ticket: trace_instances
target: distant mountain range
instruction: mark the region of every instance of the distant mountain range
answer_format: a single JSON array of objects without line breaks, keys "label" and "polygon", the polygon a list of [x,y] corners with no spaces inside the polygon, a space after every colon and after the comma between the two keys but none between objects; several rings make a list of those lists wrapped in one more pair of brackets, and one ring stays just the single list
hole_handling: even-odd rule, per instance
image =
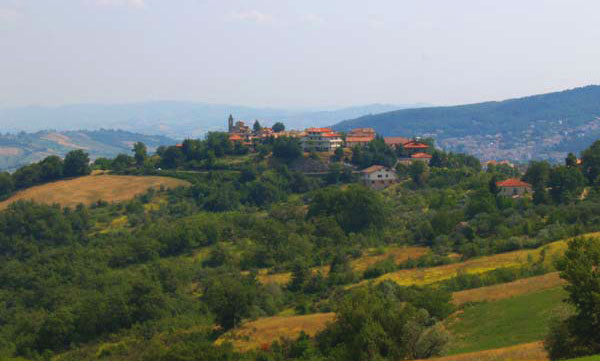
[{"label": "distant mountain range", "polygon": [[562,161],[568,152],[579,152],[600,138],[600,86],[593,85],[564,91],[496,102],[487,102],[467,105],[423,108],[392,111],[380,114],[368,115],[341,122],[333,127],[338,130],[347,130],[359,127],[371,127],[381,134],[389,136],[430,136],[436,138],[437,144],[448,150],[465,152],[478,156],[481,160],[504,159],[527,161],[531,159],[547,159],[553,161]]},{"label": "distant mountain range", "polygon": [[284,122],[288,128],[302,128],[329,125],[348,119],[373,114],[412,107],[424,106],[421,104],[401,105],[376,104],[329,110],[298,110],[267,108],[257,108],[234,105],[224,105],[190,102],[158,101],[126,104],[80,104],[55,107],[43,107],[37,106],[6,109],[0,109],[0,131],[7,132],[29,131],[34,132],[49,129],[61,131],[84,129],[88,130],[107,129],[118,129],[145,134],[162,135],[178,139],[190,137],[200,137],[209,131],[224,130],[227,125],[227,119],[230,113],[237,120],[244,120],[251,123],[256,119],[268,126],[278,121]]},{"label": "distant mountain range", "polygon": [[131,154],[132,144],[139,141],[146,144],[151,152],[161,145],[174,145],[175,140],[162,136],[152,136],[133,133],[125,131],[105,130],[96,131],[42,131],[34,133],[0,134],[0,171],[13,170],[21,166],[38,161],[49,155],[58,155],[62,157],[68,152],[75,149],[82,149],[89,153],[92,159],[100,157],[113,157],[120,153]]}]

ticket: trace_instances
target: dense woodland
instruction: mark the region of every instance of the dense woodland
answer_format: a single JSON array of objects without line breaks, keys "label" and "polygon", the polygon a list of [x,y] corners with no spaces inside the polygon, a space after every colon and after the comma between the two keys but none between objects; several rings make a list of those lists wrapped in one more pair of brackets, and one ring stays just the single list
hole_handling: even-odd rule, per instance
[{"label": "dense woodland", "polygon": [[[374,164],[394,165],[403,150],[388,148],[381,139],[347,153],[337,152],[328,159],[329,173],[313,178],[296,169],[299,162],[323,160],[320,154],[303,155],[297,140],[283,137],[255,145],[255,153],[245,146],[232,144],[225,133],[210,133],[205,140],[187,140],[180,146],[161,147],[151,156],[142,142],[134,145],[133,154],[97,159],[90,168],[85,152],[73,151],[64,159],[50,157],[11,173],[0,173],[0,194],[6,197],[16,190],[59,179],[89,174],[92,168],[108,170],[118,174],[162,174],[190,180],[192,186],[170,190],[152,190],[128,202],[111,204],[101,201],[72,209],[18,201],[0,214],[0,360],[99,360],[394,360],[425,358],[441,354],[450,336],[440,324],[454,311],[450,292],[550,272],[546,263],[531,258],[524,267],[502,269],[479,275],[463,275],[430,287],[401,287],[390,281],[350,288],[346,287],[402,268],[428,267],[485,255],[542,246],[553,241],[600,230],[600,140],[581,154],[582,164],[572,154],[560,165],[534,161],[523,176],[535,189],[534,197],[510,198],[499,196],[496,182],[515,175],[515,170],[507,166],[490,166],[485,172],[475,157],[435,150],[430,166],[420,162],[396,167],[402,182],[379,193],[358,184],[348,164],[364,167]],[[557,323],[547,344],[555,358],[600,352],[597,336],[582,338],[580,330],[598,330],[598,243],[572,242],[565,259],[556,259],[556,264],[571,283],[570,299],[579,313]],[[241,354],[228,343],[215,346],[216,337],[248,320],[292,309],[295,314],[336,311],[336,320],[313,338],[303,334],[298,339],[281,341]],[[372,265],[365,272],[356,272],[349,264],[368,248],[393,245],[420,245],[432,249],[424,256],[397,265],[391,258]],[[292,271],[289,284],[262,284],[256,277],[262,268],[272,273]],[[312,271],[317,266],[329,267],[326,273]]]}]

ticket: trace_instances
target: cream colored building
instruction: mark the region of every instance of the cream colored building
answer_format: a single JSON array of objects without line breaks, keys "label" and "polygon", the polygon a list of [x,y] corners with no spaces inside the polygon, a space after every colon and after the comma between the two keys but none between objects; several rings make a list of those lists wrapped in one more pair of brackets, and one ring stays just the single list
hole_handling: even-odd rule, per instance
[{"label": "cream colored building", "polygon": [[302,147],[305,152],[326,152],[333,153],[335,150],[343,145],[343,141],[339,134],[334,132],[329,128],[310,128],[305,131],[306,135],[300,139]]},{"label": "cream colored building", "polygon": [[389,169],[384,166],[380,165],[373,165],[361,171],[361,180],[363,184],[371,188],[376,189],[382,189],[387,187],[397,182],[397,177],[395,171]]}]

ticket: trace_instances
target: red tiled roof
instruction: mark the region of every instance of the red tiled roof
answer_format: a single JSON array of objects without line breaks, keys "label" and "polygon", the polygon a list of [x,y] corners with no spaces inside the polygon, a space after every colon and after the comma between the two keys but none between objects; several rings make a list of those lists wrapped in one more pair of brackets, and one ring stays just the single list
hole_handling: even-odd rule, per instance
[{"label": "red tiled roof", "polygon": [[429,148],[429,145],[422,143],[414,141],[409,141],[411,142],[406,143],[403,145],[405,149],[425,149]]},{"label": "red tiled roof", "polygon": [[327,134],[322,134],[322,137],[332,138],[339,137],[341,136],[337,133],[325,133]]},{"label": "red tiled roof", "polygon": [[236,134],[232,134],[234,135],[230,135],[229,138],[230,141],[240,141],[244,139],[240,136]]},{"label": "red tiled roof", "polygon": [[411,158],[428,159],[432,158],[432,155],[425,153],[419,152],[421,153],[416,153],[412,155],[411,154]]},{"label": "red tiled roof", "polygon": [[515,178],[511,178],[504,181],[498,182],[496,183],[498,187],[530,187],[532,186],[528,183],[524,182],[519,179]]},{"label": "red tiled roof", "polygon": [[402,137],[384,137],[384,140],[385,144],[390,145],[402,145],[407,143],[410,142],[410,139]]},{"label": "red tiled roof", "polygon": [[320,133],[329,133],[333,132],[331,128],[309,128],[305,130],[307,131],[305,132]]},{"label": "red tiled roof", "polygon": [[378,165],[373,165],[367,168],[362,170],[361,172],[367,174],[374,173],[372,172],[378,171],[386,168],[384,167],[386,166]]},{"label": "red tiled roof", "polygon": [[355,136],[351,137],[346,137],[346,142],[369,142],[373,140],[374,138],[375,137],[363,136]]}]

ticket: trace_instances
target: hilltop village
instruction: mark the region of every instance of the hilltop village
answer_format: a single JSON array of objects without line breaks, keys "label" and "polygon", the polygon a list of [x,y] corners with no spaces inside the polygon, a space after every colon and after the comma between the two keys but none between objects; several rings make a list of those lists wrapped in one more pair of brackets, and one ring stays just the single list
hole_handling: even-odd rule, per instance
[{"label": "hilltop village", "polygon": [[[364,148],[378,137],[373,128],[359,128],[353,129],[348,132],[337,132],[330,128],[308,128],[304,130],[285,130],[284,124],[280,122],[276,123],[271,127],[262,127],[257,119],[251,127],[241,120],[235,121],[231,114],[228,119],[228,129],[229,139],[232,143],[246,146],[250,149],[256,150],[256,145],[272,139],[287,137],[299,140],[303,152],[310,154],[320,153],[326,155],[335,155],[340,159],[354,148]],[[432,161],[434,148],[432,139],[411,138],[396,136],[392,137],[382,137],[384,144],[394,150],[398,156],[395,164],[391,167],[380,164],[375,164],[356,171],[362,184],[374,189],[382,189],[396,183],[398,179],[395,169],[398,165],[408,166],[417,161],[428,165]],[[515,197],[519,197],[533,192],[530,184],[514,178],[496,183],[502,195]],[[491,166],[503,166],[515,169],[514,165],[507,161],[497,161],[491,160],[482,164],[485,169]]]}]

